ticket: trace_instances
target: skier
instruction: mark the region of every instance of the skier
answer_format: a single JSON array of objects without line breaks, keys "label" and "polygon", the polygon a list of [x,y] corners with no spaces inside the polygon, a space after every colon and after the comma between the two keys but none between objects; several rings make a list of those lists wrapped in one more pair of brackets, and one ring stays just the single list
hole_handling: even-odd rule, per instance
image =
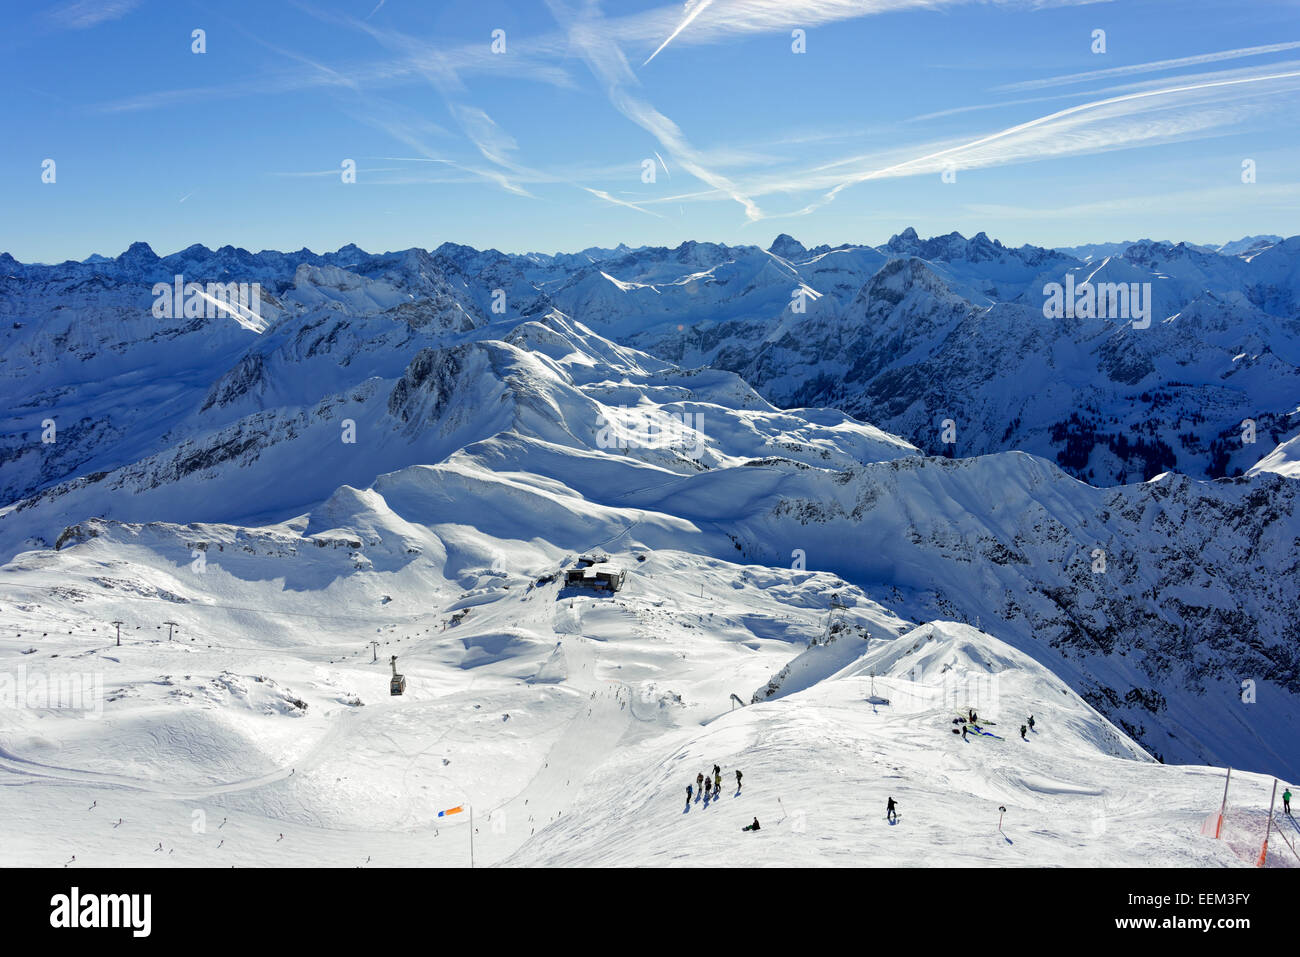
[{"label": "skier", "polygon": [[720,766],[716,764],[713,767],[713,775],[716,777],[720,777]]},{"label": "skier", "polygon": [[752,824],[745,827],[741,830],[748,831],[756,831],[760,829],[759,820],[755,817],[753,820]]},{"label": "skier", "polygon": [[1035,723],[1034,716],[1030,715],[1027,722],[1028,728],[1032,731],[1034,728]]},{"label": "skier", "polygon": [[1290,801],[1291,793],[1288,787],[1283,793],[1284,811],[1285,815],[1291,816]]},{"label": "skier", "polygon": [[887,809],[887,819],[896,823],[897,818],[896,809],[896,803],[892,796],[888,798]]},{"label": "skier", "polygon": [[711,792],[711,783],[710,779],[706,778],[704,780],[704,796],[706,801],[709,800]]},{"label": "skier", "polygon": [[972,725],[977,723],[977,716],[976,712],[972,709],[968,710],[969,721]]},{"label": "skier", "polygon": [[1026,726],[1022,724],[1019,729],[1021,738],[1022,737],[1023,740],[1027,740],[1026,735],[1027,730]]},{"label": "skier", "polygon": [[688,784],[687,789],[687,804],[689,805],[693,797],[693,790],[692,786]]},{"label": "skier", "polygon": [[703,783],[704,779],[702,774],[697,774],[696,782],[697,790],[703,793]]},{"label": "skier", "polygon": [[739,791],[741,788],[742,773],[738,768],[735,773],[737,784],[737,790]]},{"label": "skier", "polygon": [[967,738],[969,727],[967,724],[963,724],[961,730],[961,734],[964,742]]},{"label": "skier", "polygon": [[715,794],[720,793],[721,785],[721,773],[715,766],[715,773],[714,790]]}]

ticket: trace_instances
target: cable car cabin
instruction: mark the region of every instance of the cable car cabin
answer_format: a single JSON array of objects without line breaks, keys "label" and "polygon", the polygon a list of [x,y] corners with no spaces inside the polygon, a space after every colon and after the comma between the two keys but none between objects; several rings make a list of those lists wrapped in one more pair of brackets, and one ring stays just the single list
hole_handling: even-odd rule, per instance
[{"label": "cable car cabin", "polygon": [[394,674],[391,679],[390,684],[390,695],[395,696],[402,695],[406,688],[406,680],[403,674]]}]

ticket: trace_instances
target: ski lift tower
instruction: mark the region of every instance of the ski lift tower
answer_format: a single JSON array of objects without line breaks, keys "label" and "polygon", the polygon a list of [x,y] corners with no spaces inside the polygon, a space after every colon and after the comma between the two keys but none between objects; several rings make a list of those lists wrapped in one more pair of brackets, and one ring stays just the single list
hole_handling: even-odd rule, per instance
[{"label": "ski lift tower", "polygon": [[822,640],[823,644],[829,643],[834,633],[834,624],[838,616],[841,620],[843,617],[844,609],[847,607],[840,597],[838,593],[832,593],[826,627]]},{"label": "ski lift tower", "polygon": [[397,656],[393,655],[391,658],[392,676],[390,684],[390,696],[398,696],[403,694],[406,688],[406,680],[404,675],[398,673],[396,669]]}]

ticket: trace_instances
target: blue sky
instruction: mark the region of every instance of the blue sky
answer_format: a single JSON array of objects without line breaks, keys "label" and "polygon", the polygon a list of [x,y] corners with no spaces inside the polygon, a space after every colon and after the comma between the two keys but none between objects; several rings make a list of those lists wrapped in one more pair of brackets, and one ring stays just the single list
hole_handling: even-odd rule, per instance
[{"label": "blue sky", "polygon": [[[516,252],[706,240],[767,245],[783,231],[807,243],[882,242],[909,224],[923,234],[983,231],[1010,244],[1058,245],[1143,238],[1220,242],[1255,233],[1295,234],[1300,195],[1300,5],[1295,2],[1015,2],[948,0],[696,0],[692,3],[460,0],[265,0],[207,4],[175,0],[79,0],[6,10],[0,57],[7,111],[0,151],[0,248],[27,262],[117,254],[139,239],[163,255],[193,244],[327,251],[353,241],[371,252],[455,242]],[[343,183],[341,163],[356,161],[356,183]],[[192,53],[194,29],[205,30],[206,53]],[[55,160],[55,183],[41,182],[44,160]],[[792,50],[794,29],[804,30],[806,53]],[[1254,160],[1255,183],[1241,181],[1245,160]],[[1105,52],[1093,52],[1096,30],[1105,30]],[[504,52],[492,51],[494,31],[504,31]],[[653,160],[654,182],[643,182],[645,160]]]}]

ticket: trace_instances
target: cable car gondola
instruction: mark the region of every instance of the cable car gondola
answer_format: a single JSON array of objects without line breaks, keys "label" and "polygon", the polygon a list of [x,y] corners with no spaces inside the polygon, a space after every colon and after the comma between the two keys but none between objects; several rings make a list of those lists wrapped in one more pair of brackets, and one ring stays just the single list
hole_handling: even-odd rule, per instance
[{"label": "cable car gondola", "polygon": [[396,664],[397,656],[393,655],[391,658],[392,676],[390,683],[390,696],[398,696],[403,694],[406,688],[406,680],[404,676],[396,671]]}]

